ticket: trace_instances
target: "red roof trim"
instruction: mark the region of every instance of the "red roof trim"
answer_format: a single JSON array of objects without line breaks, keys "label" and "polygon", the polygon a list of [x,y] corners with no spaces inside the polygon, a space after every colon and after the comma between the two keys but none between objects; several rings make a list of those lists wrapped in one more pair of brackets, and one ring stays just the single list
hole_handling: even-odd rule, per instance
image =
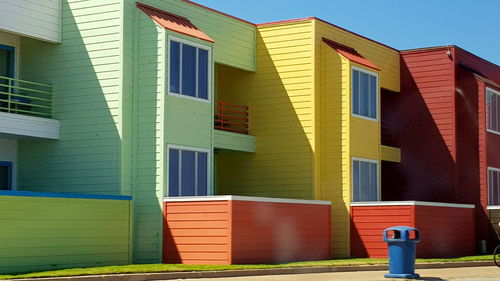
[{"label": "red roof trim", "polygon": [[399,52],[399,50],[379,42],[346,29],[334,24],[316,17],[307,17],[303,18],[300,18],[296,19],[279,21],[266,23],[257,24],[257,27],[270,25],[279,24],[283,24],[297,22],[311,20],[317,20],[322,22],[326,24],[344,31],[354,35],[372,42],[382,46],[393,50]]},{"label": "red roof trim", "polygon": [[234,19],[247,24],[254,26],[256,26],[257,25],[253,23],[242,19],[228,14],[214,9],[208,7],[194,2],[189,0],[180,0],[183,2],[199,7],[209,11],[211,11],[227,17]]},{"label": "red roof trim", "polygon": [[333,41],[323,37],[323,42],[324,42],[333,49],[346,58],[351,61],[365,66],[376,70],[380,70],[381,69],[360,54],[353,48]]},{"label": "red roof trim", "polygon": [[195,26],[188,18],[177,15],[154,7],[138,2],[136,2],[136,7],[142,11],[153,20],[162,26],[166,29],[171,30],[175,32],[189,36],[213,43],[216,42],[202,31]]}]

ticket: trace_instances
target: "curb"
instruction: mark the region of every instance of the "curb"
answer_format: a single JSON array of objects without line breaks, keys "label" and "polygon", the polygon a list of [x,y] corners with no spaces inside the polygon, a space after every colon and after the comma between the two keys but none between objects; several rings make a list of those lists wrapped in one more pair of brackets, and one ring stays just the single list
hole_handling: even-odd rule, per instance
[{"label": "curb", "polygon": [[[381,271],[388,270],[388,264],[384,265],[343,266],[302,267],[269,269],[241,270],[207,271],[185,272],[152,273],[134,274],[122,274],[100,275],[79,276],[67,277],[36,278],[20,279],[7,279],[18,281],[142,281],[165,280],[197,278],[212,278],[235,277],[273,275],[303,274],[314,273],[345,272],[370,271]],[[481,261],[479,262],[458,262],[436,263],[426,263],[416,264],[416,269],[452,268],[467,267],[494,266],[491,261]]]}]

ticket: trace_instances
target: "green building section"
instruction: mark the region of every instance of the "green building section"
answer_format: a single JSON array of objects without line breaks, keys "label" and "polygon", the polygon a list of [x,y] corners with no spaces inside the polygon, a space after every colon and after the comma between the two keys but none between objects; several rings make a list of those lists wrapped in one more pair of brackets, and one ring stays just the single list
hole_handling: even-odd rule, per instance
[{"label": "green building section", "polygon": [[[135,0],[87,0],[62,0],[62,44],[54,44],[22,37],[20,49],[20,78],[53,85],[53,118],[60,121],[60,140],[23,139],[18,142],[18,190],[46,192],[62,192],[117,195],[132,195],[134,208],[130,214],[132,225],[132,262],[141,263],[161,262],[162,246],[162,201],[166,188],[166,148],[168,144],[209,149],[216,147],[254,152],[255,140],[251,137],[235,138],[223,133],[214,133],[213,125],[214,67],[215,63],[249,71],[256,71],[256,26],[181,0],[146,0],[141,2],[190,19],[197,27],[214,39],[215,45],[169,31],[158,25],[135,6]],[[209,104],[168,95],[167,40],[168,34],[212,47],[211,96]]]},{"label": "green building section", "polygon": [[0,274],[46,270],[73,267],[84,267],[99,266],[105,264],[114,265],[126,264],[130,262],[130,247],[129,220],[130,200],[83,199],[77,198],[34,197],[18,196],[4,196],[0,195],[0,220],[2,226],[0,230]]}]

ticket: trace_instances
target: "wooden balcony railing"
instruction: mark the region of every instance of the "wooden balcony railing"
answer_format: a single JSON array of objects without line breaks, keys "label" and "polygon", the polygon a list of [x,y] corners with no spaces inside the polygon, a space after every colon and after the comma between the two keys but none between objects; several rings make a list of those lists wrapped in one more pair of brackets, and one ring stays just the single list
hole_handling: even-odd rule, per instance
[{"label": "wooden balcony railing", "polygon": [[248,117],[248,106],[242,106],[216,100],[215,103],[215,116],[214,125],[215,129],[220,130],[238,133],[245,134],[249,134],[248,125],[249,120]]},{"label": "wooden balcony railing", "polygon": [[0,76],[0,112],[4,112],[20,114],[40,117],[51,118],[52,114],[52,92],[53,86],[29,81]]}]

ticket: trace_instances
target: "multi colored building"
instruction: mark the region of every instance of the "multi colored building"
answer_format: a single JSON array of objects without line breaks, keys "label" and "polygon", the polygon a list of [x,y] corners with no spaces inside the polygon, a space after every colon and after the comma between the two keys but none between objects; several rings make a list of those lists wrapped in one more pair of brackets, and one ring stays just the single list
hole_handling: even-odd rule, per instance
[{"label": "multi colored building", "polygon": [[[253,232],[240,222],[249,221],[269,237],[284,235],[279,223],[284,221],[292,234],[284,245],[273,239],[263,240],[279,254],[273,261],[297,260],[307,240],[320,241],[304,259],[329,257],[351,257],[352,241],[365,245],[356,234],[351,202],[417,200],[452,203],[451,208],[476,208],[478,238],[471,223],[471,241],[486,240],[486,206],[499,205],[500,192],[497,133],[499,67],[453,46],[402,52],[319,19],[308,18],[257,25],[185,0],[112,0],[106,1],[46,0],[24,7],[0,0],[0,94],[0,200],[4,200],[7,211],[22,205],[50,209],[39,214],[34,211],[18,220],[14,219],[20,211],[2,212],[0,221],[9,219],[12,226],[3,246],[12,250],[0,258],[0,271],[8,271],[8,253],[20,253],[26,240],[39,245],[38,233],[60,235],[36,254],[18,254],[18,271],[57,267],[134,263],[154,263],[162,261],[227,263],[258,261],[263,252],[241,257]],[[102,223],[87,233],[79,223],[62,227],[72,211],[82,221],[96,221],[103,212],[111,224]],[[203,237],[194,236],[185,223],[196,216],[207,219],[196,226]],[[20,235],[27,223],[47,214],[46,224],[29,223],[33,237]],[[1,14],[17,13],[16,21],[10,21]],[[437,167],[443,171],[439,182],[434,181]]]}]

